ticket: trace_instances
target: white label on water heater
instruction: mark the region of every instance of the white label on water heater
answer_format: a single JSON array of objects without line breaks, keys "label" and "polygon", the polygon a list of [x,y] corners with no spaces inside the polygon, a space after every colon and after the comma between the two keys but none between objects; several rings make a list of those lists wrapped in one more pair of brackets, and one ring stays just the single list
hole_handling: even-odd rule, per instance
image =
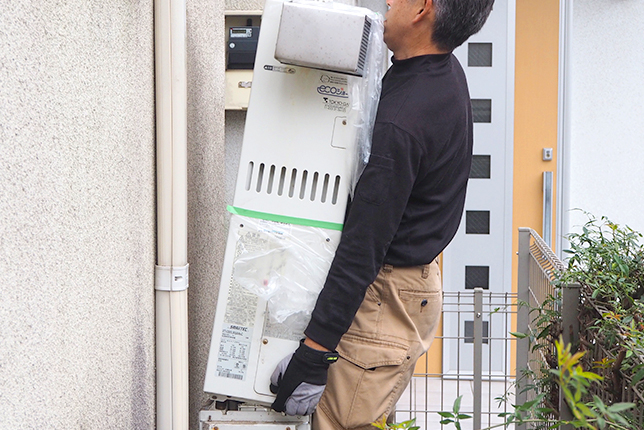
[{"label": "white label on water heater", "polygon": [[217,368],[218,376],[240,380],[245,380],[248,364],[252,333],[252,328],[233,324],[225,324],[222,331]]}]

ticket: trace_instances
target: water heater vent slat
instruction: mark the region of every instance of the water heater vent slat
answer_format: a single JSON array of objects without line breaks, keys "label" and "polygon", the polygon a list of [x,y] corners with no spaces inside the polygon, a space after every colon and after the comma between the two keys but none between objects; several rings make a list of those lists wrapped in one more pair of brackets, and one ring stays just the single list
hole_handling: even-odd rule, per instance
[{"label": "water heater vent slat", "polygon": [[367,56],[367,51],[369,40],[371,25],[371,21],[367,18],[366,18],[361,42],[359,55],[358,62],[358,66],[359,70],[364,70],[365,65]]},{"label": "water heater vent slat", "polygon": [[[302,200],[318,201],[324,203],[337,204],[340,187],[342,182],[339,174],[332,178],[331,174],[314,171],[302,170],[298,173],[298,169],[294,168],[289,170],[286,166],[278,167],[273,164],[257,163],[249,161],[245,186],[245,192],[263,193],[280,197],[286,195],[290,198],[296,197]],[[283,189],[288,186],[288,193]]]}]

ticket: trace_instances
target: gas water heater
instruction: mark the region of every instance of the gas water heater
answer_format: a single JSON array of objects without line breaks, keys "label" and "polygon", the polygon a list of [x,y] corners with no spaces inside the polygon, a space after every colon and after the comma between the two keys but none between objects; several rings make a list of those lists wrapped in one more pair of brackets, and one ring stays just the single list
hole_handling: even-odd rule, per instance
[{"label": "gas water heater", "polygon": [[[329,2],[267,0],[263,13],[233,204],[228,207],[231,215],[204,389],[215,396],[224,410],[233,400],[271,417],[270,405],[275,398],[269,389],[269,378],[278,362],[297,348],[318,294],[322,287],[340,237],[348,198],[369,155],[370,135],[377,106],[386,53],[382,37],[382,16],[367,9]],[[213,411],[202,411],[202,424],[213,421]]]}]

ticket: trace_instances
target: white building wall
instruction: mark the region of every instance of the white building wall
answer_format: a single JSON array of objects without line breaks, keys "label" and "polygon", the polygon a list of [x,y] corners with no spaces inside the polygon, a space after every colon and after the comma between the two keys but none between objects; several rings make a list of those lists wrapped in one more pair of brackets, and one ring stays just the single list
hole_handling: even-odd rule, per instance
[{"label": "white building wall", "polygon": [[[644,232],[644,88],[644,3],[640,0],[602,1],[598,0],[580,0],[573,3],[572,63],[571,131],[570,208],[580,208],[599,217],[603,215],[620,224],[626,224],[639,231]],[[571,212],[570,227],[581,225],[588,219],[581,212]]]},{"label": "white building wall", "polygon": [[153,39],[152,0],[130,1],[71,0],[67,1],[0,2],[0,290],[0,429],[50,428],[59,429],[103,428],[108,429],[154,429],[155,400],[154,321],[155,205]]},{"label": "white building wall", "polygon": [[[155,145],[153,0],[70,0],[63,2],[47,0],[30,2],[0,1],[0,274],[0,429],[19,429],[43,426],[53,429],[155,429],[154,267],[155,263]],[[188,0],[187,10],[190,286],[189,297],[191,429],[198,429],[198,413],[206,399],[202,390],[226,234],[223,83],[224,69],[224,1]]]},{"label": "white building wall", "polygon": [[229,173],[225,160],[224,131],[224,82],[225,56],[224,1],[215,0],[187,0],[188,122],[188,261],[190,265],[190,285],[188,290],[189,318],[190,430],[199,429],[199,411],[210,401],[203,388],[224,253],[228,224],[225,195],[225,180]]}]

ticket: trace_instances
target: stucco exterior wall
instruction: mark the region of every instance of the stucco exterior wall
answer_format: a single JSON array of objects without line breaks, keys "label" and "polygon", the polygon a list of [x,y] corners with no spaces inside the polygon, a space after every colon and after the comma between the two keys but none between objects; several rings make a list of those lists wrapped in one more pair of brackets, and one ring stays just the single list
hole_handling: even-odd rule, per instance
[{"label": "stucco exterior wall", "polygon": [[[644,201],[641,196],[644,189],[644,152],[642,148],[644,136],[644,86],[641,81],[644,74],[644,19],[644,2],[637,0],[609,1],[585,0],[574,2],[572,46],[571,155],[570,178],[570,208],[581,208],[598,216],[606,215],[614,221],[644,232]],[[573,210],[570,221],[571,227],[582,224],[588,219],[581,213]]]},{"label": "stucco exterior wall", "polygon": [[225,184],[227,173],[225,161],[224,132],[224,85],[225,51],[224,2],[208,0],[187,0],[188,115],[188,261],[190,265],[189,310],[189,341],[190,401],[190,429],[199,429],[199,412],[208,402],[208,397],[203,390],[203,386],[209,350],[228,226],[228,215],[226,211]]},{"label": "stucco exterior wall", "polygon": [[0,288],[0,429],[24,429],[36,426],[54,429],[152,429],[155,425],[154,307],[155,212],[153,14],[152,0],[125,1],[71,0],[66,1],[0,2]]}]

